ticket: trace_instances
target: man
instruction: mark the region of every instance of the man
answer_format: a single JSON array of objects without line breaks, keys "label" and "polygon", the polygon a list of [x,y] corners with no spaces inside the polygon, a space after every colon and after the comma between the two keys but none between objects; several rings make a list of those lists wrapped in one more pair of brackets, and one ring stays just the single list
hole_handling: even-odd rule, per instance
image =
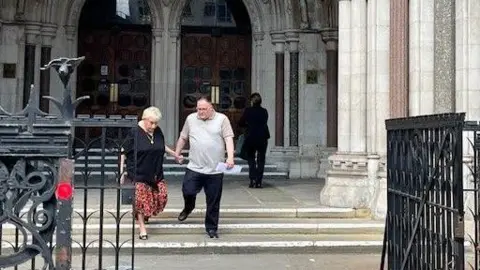
[{"label": "man", "polygon": [[223,185],[223,173],[216,171],[217,164],[221,162],[225,162],[225,145],[227,152],[226,166],[231,169],[234,165],[234,144],[233,140],[234,134],[229,119],[223,114],[215,111],[212,104],[208,98],[204,97],[197,100],[197,112],[189,115],[186,120],[178,140],[176,147],[176,153],[178,158],[187,140],[189,143],[189,160],[183,182],[182,189],[184,200],[184,208],[178,217],[178,221],[184,221],[189,215],[195,207],[196,196],[203,187],[206,197],[206,201],[207,207],[205,219],[205,226],[207,234],[211,238],[218,238],[217,230],[218,226],[220,203]]}]

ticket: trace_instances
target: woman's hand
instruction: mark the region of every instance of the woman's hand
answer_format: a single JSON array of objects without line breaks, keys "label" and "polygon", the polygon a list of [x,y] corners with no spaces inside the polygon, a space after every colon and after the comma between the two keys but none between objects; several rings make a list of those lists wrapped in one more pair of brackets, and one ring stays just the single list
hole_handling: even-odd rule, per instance
[{"label": "woman's hand", "polygon": [[177,163],[182,164],[184,160],[184,159],[183,155],[180,154],[176,155],[178,154],[173,155],[175,156],[175,161],[176,159]]}]

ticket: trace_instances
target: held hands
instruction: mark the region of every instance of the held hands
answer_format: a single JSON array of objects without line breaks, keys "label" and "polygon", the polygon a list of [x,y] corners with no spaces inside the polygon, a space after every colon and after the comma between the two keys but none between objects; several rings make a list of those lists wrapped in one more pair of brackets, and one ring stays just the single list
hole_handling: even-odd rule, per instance
[{"label": "held hands", "polygon": [[176,154],[176,152],[174,156],[177,163],[182,164],[184,160],[184,159],[183,155],[179,154]]}]

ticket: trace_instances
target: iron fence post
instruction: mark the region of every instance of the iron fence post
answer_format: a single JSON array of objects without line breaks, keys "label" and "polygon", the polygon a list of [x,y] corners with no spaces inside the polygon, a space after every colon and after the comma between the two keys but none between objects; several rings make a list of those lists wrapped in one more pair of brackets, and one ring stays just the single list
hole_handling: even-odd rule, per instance
[{"label": "iron fence post", "polygon": [[71,235],[72,229],[73,197],[73,188],[72,181],[74,173],[74,162],[72,159],[60,158],[59,177],[56,193],[57,203],[57,219],[56,242],[56,264],[56,270],[68,270],[72,269],[72,239]]}]

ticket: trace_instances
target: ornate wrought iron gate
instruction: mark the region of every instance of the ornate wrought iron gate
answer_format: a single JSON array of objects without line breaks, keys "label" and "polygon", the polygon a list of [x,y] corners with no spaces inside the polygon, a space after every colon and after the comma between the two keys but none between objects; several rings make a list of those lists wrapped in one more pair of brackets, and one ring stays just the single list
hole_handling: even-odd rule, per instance
[{"label": "ornate wrought iron gate", "polygon": [[402,119],[392,119],[386,121],[387,134],[387,199],[388,205],[382,262],[383,270],[385,255],[388,254],[388,269],[397,270],[412,269],[465,269],[464,238],[464,199],[463,176],[463,135],[465,114],[445,114],[441,115],[420,116]]},{"label": "ornate wrought iron gate", "polygon": [[[38,97],[32,86],[28,105],[20,113],[10,113],[0,107],[0,253],[0,270],[7,267],[24,268],[30,262],[30,269],[39,269],[38,256],[43,257],[42,269],[102,269],[113,266],[116,270],[123,264],[128,269],[134,269],[134,219],[131,213],[131,205],[122,206],[122,194],[133,187],[124,187],[119,184],[119,157],[122,146],[125,142],[126,131],[136,125],[136,116],[124,118],[115,116],[105,117],[74,117],[74,109],[85,97],[72,101],[68,84],[70,76],[83,58],[72,59],[62,58],[51,61],[46,68],[53,67],[57,71],[65,88],[62,102],[49,96],[60,112],[59,116],[46,114],[39,109]],[[97,135],[82,134],[81,138],[75,135],[74,128],[88,128],[95,131]]]}]

